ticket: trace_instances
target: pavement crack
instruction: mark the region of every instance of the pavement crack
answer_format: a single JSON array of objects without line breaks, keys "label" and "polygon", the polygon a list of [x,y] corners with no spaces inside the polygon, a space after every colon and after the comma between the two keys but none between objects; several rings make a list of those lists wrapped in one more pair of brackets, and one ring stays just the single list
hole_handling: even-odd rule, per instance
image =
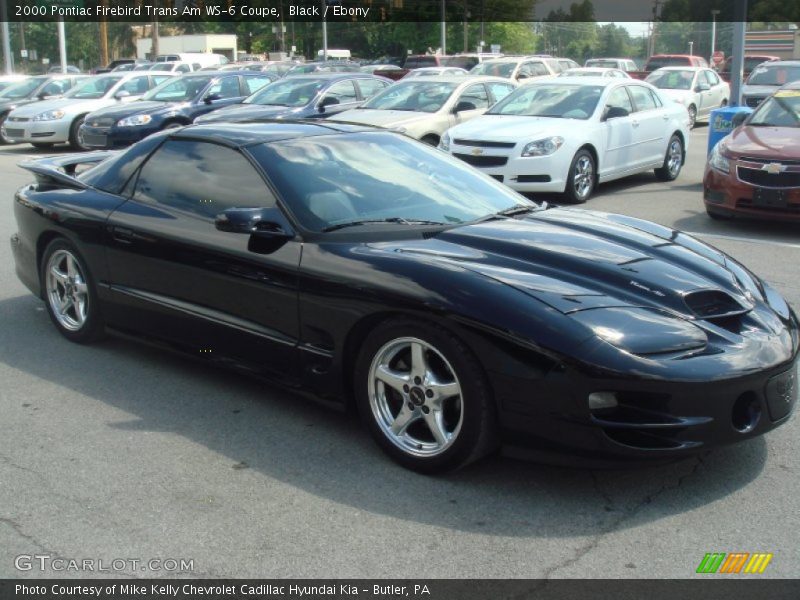
[{"label": "pavement crack", "polygon": [[60,558],[58,554],[47,547],[35,537],[25,532],[22,526],[13,518],[0,517],[0,523],[4,524],[10,527],[17,535],[31,544],[37,549],[48,554],[53,558]]}]

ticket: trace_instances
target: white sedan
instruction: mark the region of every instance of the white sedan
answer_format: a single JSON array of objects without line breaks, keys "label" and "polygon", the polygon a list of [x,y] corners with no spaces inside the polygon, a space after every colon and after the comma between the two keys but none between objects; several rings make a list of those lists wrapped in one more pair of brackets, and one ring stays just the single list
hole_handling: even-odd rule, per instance
[{"label": "white sedan", "polygon": [[727,105],[730,97],[730,87],[728,83],[722,80],[712,69],[699,67],[664,67],[653,72],[646,78],[647,82],[660,89],[663,95],[684,106],[689,113],[690,127],[694,127],[696,121],[710,118],[710,112],[714,109]]},{"label": "white sedan", "polygon": [[653,169],[659,179],[669,181],[677,178],[682,168],[689,139],[689,121],[686,109],[665,98],[651,85],[634,79],[567,77],[542,80],[522,86],[480,117],[450,129],[441,137],[440,148],[474,166],[517,191],[563,193],[572,202],[585,202],[592,194],[597,184]]},{"label": "white sedan", "polygon": [[557,76],[562,77],[612,77],[625,79],[629,79],[631,77],[625,71],[614,68],[592,67],[582,67],[577,68],[573,68],[562,72]]}]

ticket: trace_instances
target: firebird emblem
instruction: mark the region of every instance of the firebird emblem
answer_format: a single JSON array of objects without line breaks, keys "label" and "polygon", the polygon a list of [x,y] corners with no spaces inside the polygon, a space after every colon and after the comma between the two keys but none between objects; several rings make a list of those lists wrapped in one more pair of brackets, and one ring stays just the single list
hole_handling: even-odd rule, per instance
[{"label": "firebird emblem", "polygon": [[780,173],[786,170],[786,166],[780,163],[769,163],[762,166],[761,170],[765,171],[769,174],[775,175]]},{"label": "firebird emblem", "polygon": [[471,154],[474,156],[482,155],[483,151],[481,148],[476,148],[478,147],[471,149]]}]

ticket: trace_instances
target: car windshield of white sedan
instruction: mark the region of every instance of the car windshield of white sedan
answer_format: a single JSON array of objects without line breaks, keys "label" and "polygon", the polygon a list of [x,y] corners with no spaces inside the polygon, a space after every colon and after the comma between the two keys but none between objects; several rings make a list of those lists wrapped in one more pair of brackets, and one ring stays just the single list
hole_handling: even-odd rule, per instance
[{"label": "car windshield of white sedan", "polygon": [[481,75],[496,76],[506,78],[510,78],[514,70],[517,65],[517,61],[510,61],[506,62],[484,62],[474,67],[470,72],[471,75]]},{"label": "car windshield of white sedan", "polygon": [[800,90],[783,90],[777,92],[761,104],[751,117],[747,124],[751,126],[774,127],[787,127],[800,128]]},{"label": "car windshield of white sedan", "polygon": [[103,97],[119,82],[123,79],[123,75],[118,76],[109,76],[90,78],[84,83],[78,85],[64,95],[65,97],[79,99],[99,99]]},{"label": "car windshield of white sedan", "polygon": [[400,82],[391,86],[362,105],[362,109],[394,110],[433,113],[441,109],[460,83],[451,82],[419,81]]},{"label": "car windshield of white sedan", "polygon": [[320,231],[367,224],[424,225],[454,225],[477,220],[514,207],[537,209],[538,205],[458,160],[438,150],[396,134],[381,132],[366,132],[342,135],[311,137],[264,144],[253,150],[255,155],[299,221],[309,230]]},{"label": "car windshield of white sedan", "polygon": [[526,85],[508,96],[487,112],[486,114],[562,118],[586,120],[593,114],[604,88],[601,86],[550,83],[552,84]]},{"label": "car windshield of white sedan", "polygon": [[304,78],[300,79],[285,79],[265,86],[256,93],[244,100],[244,104],[298,107],[304,106],[311,102],[325,85],[324,81],[313,79]]},{"label": "car windshield of white sedan", "polygon": [[213,76],[183,76],[181,77],[168,79],[160,84],[142,97],[142,101],[173,102],[187,102],[192,100],[197,97],[213,78]]},{"label": "car windshield of white sedan", "polygon": [[759,85],[780,86],[790,82],[800,80],[800,65],[766,65],[755,68],[752,72],[746,83],[749,85]]},{"label": "car windshield of white sedan", "polygon": [[686,70],[667,70],[653,73],[646,78],[647,82],[661,89],[687,90],[691,89],[695,73],[694,71]]}]

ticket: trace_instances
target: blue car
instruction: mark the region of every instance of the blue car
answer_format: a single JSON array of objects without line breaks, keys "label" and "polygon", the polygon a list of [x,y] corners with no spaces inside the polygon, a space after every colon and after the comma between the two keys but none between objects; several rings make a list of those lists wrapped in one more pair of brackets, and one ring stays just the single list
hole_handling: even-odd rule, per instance
[{"label": "blue car", "polygon": [[264,119],[276,119],[325,118],[356,107],[394,82],[386,78],[358,72],[349,73],[318,73],[286,77],[266,86],[239,104],[222,108],[195,120],[196,123],[246,121]]},{"label": "blue car", "polygon": [[100,110],[87,115],[80,131],[84,145],[93,149],[114,149],[128,146],[157,131],[190,124],[199,116],[219,108],[237,104],[277,77],[266,73],[243,71],[209,72],[189,74],[171,78],[144,95],[139,101]]}]

